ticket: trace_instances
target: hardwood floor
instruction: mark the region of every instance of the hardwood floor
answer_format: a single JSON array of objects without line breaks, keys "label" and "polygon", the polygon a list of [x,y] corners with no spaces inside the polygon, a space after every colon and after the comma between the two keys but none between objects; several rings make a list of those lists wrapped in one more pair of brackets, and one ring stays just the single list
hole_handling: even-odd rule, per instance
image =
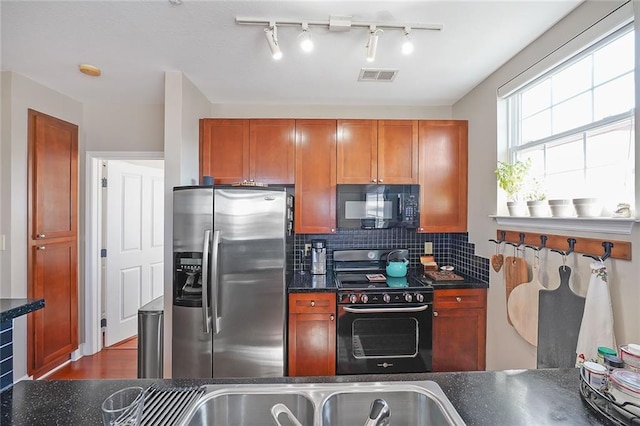
[{"label": "hardwood floor", "polygon": [[91,356],[86,356],[75,362],[68,364],[45,378],[44,380],[90,379],[133,379],[137,378],[137,336],[112,346],[103,348],[103,350]]}]

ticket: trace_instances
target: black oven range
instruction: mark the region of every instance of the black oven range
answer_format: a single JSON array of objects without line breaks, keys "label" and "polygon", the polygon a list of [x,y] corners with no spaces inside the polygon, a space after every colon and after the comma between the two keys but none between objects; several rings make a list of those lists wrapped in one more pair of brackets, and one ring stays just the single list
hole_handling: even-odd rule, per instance
[{"label": "black oven range", "polygon": [[335,282],[337,287],[337,345],[336,368],[337,374],[417,373],[431,371],[432,343],[433,288],[419,278],[423,275],[410,272],[404,277],[388,277],[385,270],[387,260],[407,259],[409,254],[407,249],[358,249],[354,250],[337,250],[333,252]]}]

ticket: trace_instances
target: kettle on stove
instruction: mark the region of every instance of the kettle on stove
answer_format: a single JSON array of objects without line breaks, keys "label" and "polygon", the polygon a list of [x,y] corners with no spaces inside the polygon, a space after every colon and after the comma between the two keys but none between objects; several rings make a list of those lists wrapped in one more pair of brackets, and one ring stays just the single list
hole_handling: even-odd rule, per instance
[{"label": "kettle on stove", "polygon": [[402,277],[406,276],[407,272],[407,267],[409,262],[406,258],[402,259],[394,260],[390,260],[390,257],[392,254],[402,252],[402,250],[398,249],[396,250],[392,250],[387,254],[386,273],[389,277]]}]

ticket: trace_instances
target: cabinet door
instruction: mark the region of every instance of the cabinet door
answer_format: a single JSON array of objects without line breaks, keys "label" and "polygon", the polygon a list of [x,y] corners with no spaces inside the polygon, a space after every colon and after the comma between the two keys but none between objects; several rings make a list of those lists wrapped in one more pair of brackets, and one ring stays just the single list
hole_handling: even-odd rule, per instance
[{"label": "cabinet door", "polygon": [[213,176],[215,184],[229,184],[249,179],[249,119],[200,119],[200,151],[199,155],[200,167],[200,182],[203,175]]},{"label": "cabinet door", "polygon": [[452,289],[450,290],[436,290],[434,298],[433,343],[433,356],[432,365],[433,371],[441,372],[448,371],[477,371],[485,369],[486,361],[486,289]]},{"label": "cabinet door", "polygon": [[255,181],[273,184],[293,184],[295,176],[295,119],[251,119],[250,124],[249,171],[249,178]]},{"label": "cabinet door", "polygon": [[31,172],[29,188],[30,192],[31,236],[32,240],[38,240],[65,237],[75,237],[77,232],[77,189],[78,181],[77,176],[78,126],[34,111],[29,109],[29,139]]},{"label": "cabinet door", "polygon": [[28,298],[45,298],[45,307],[41,310],[36,311],[27,317],[29,332],[34,338],[28,340],[30,357],[29,362],[29,373],[38,376],[55,366],[78,347],[78,319],[77,252],[77,241],[73,238],[54,243],[48,242],[33,246],[31,256],[33,263],[31,270],[31,281],[32,285],[29,290]]},{"label": "cabinet door", "polygon": [[295,233],[312,234],[336,233],[336,120],[296,120],[296,167],[295,190]]},{"label": "cabinet door", "polygon": [[289,295],[288,368],[289,376],[316,376],[335,375],[336,329],[335,313],[336,307],[335,293],[306,293]]},{"label": "cabinet door", "polygon": [[414,120],[380,120],[378,123],[378,183],[385,184],[411,184],[418,183],[418,121]]},{"label": "cabinet door", "polygon": [[467,121],[442,120],[421,121],[419,125],[419,140],[420,182],[421,188],[420,225],[419,232],[467,232],[468,162],[468,150],[467,141],[468,125]]},{"label": "cabinet door", "polygon": [[337,125],[337,184],[368,184],[377,182],[377,121],[373,120],[338,120]]}]

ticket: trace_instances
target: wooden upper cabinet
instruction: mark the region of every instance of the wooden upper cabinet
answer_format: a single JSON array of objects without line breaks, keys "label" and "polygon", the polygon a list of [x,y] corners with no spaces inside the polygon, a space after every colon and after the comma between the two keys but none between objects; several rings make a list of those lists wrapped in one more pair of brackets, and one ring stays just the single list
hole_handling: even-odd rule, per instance
[{"label": "wooden upper cabinet", "polygon": [[467,228],[468,166],[468,122],[461,120],[426,120],[419,123],[420,203],[420,227],[417,232],[466,232]]},{"label": "wooden upper cabinet", "polygon": [[76,125],[34,111],[29,109],[29,121],[31,142],[30,147],[32,156],[30,163],[32,168],[30,190],[30,207],[32,240],[38,240],[65,237],[75,237],[77,233],[77,191],[78,179],[77,175],[78,129]]},{"label": "wooden upper cabinet", "polygon": [[316,234],[336,233],[336,120],[315,120],[296,120],[296,147],[295,154],[296,158],[295,177],[295,233]]},{"label": "wooden upper cabinet", "polygon": [[418,120],[379,120],[378,125],[378,183],[383,184],[413,184],[418,183]]},{"label": "wooden upper cabinet", "polygon": [[346,184],[361,184],[376,183],[378,174],[378,144],[377,121],[373,120],[338,120],[337,125],[337,183]]},{"label": "wooden upper cabinet", "polygon": [[338,145],[337,158],[337,182],[343,184],[412,184],[418,182],[418,121],[412,120],[338,120],[337,141]]},{"label": "wooden upper cabinet", "polygon": [[249,119],[200,119],[200,151],[199,155],[200,169],[200,179],[202,183],[202,176],[214,176],[214,184],[228,184],[248,180],[249,170]]},{"label": "wooden upper cabinet", "polygon": [[275,184],[293,184],[295,177],[295,120],[291,119],[250,119],[249,179],[254,181]]}]

